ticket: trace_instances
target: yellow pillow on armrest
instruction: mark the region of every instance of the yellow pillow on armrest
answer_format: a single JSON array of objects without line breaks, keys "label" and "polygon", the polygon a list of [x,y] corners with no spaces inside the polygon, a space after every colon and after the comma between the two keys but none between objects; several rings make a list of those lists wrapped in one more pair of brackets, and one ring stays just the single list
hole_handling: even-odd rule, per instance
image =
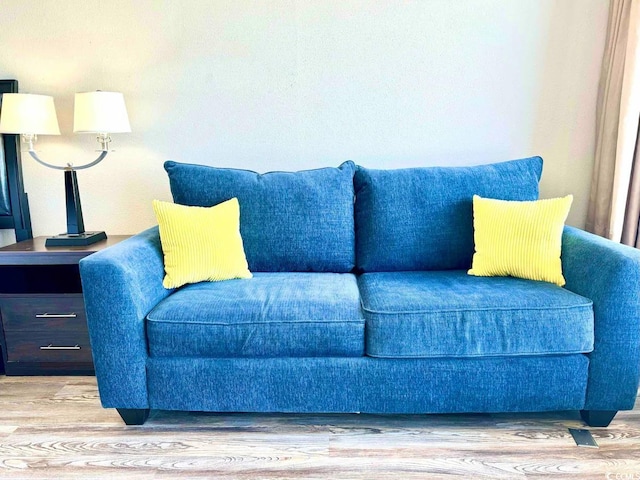
[{"label": "yellow pillow on armrest", "polygon": [[154,200],[153,207],[158,221],[161,243],[164,256],[165,276],[163,282],[165,288],[177,288],[185,284],[206,281],[219,281],[240,278],[251,278],[252,274],[249,270],[240,233],[240,213],[237,197],[211,207],[199,207],[187,206]]},{"label": "yellow pillow on armrest", "polygon": [[563,228],[573,199],[572,195],[559,198],[530,201],[507,201],[484,198],[474,195],[473,202],[475,254],[468,274],[478,276],[509,276],[549,282],[562,286],[565,284],[561,264],[561,248]]}]

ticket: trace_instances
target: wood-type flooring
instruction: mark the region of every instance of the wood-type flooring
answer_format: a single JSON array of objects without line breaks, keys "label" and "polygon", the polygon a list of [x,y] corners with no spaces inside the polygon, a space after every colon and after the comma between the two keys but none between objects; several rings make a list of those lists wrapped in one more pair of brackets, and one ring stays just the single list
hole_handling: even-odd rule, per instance
[{"label": "wood-type flooring", "polygon": [[609,427],[590,429],[600,449],[577,448],[566,427],[584,427],[576,411],[545,414],[439,415],[371,415],[213,414],[153,411],[145,426],[125,427],[115,410],[101,408],[94,377],[0,377],[0,479],[172,479],[176,478],[267,479],[436,479],[447,478],[640,480],[640,399],[634,411],[620,412]]}]

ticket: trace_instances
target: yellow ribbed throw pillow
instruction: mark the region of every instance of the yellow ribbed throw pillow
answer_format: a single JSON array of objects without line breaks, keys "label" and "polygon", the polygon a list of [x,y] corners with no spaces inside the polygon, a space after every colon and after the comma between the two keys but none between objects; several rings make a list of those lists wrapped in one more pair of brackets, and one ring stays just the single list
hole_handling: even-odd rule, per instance
[{"label": "yellow ribbed throw pillow", "polygon": [[153,207],[157,218],[164,257],[165,275],[163,282],[165,288],[176,288],[188,283],[195,283],[203,281],[219,281],[240,278],[251,278],[239,229],[240,219],[239,205],[236,197],[212,207],[192,207],[154,200]]},{"label": "yellow ribbed throw pillow", "polygon": [[554,283],[562,287],[565,283],[561,266],[561,247],[563,228],[573,199],[572,195],[560,198],[531,201],[508,201],[482,198],[474,194],[473,203],[475,252],[469,274],[477,276],[510,276]]}]

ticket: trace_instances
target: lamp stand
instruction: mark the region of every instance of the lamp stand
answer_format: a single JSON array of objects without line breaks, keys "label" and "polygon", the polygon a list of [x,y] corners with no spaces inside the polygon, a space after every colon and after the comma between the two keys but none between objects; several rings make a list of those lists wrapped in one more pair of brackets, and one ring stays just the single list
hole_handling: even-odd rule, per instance
[{"label": "lamp stand", "polygon": [[67,218],[67,233],[47,238],[45,242],[45,246],[87,246],[107,238],[105,231],[97,231],[85,232],[79,190],[76,171],[72,167],[68,167],[64,169],[65,181],[66,212]]}]

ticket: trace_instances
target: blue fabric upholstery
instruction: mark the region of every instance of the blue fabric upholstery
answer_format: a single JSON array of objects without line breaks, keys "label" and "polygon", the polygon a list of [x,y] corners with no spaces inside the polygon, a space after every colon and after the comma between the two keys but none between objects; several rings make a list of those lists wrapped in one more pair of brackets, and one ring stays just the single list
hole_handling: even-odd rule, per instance
[{"label": "blue fabric upholstery", "polygon": [[562,267],[566,282],[565,288],[593,300],[595,335],[594,351],[590,354],[589,379],[585,409],[592,410],[620,410],[633,408],[638,389],[638,380],[640,376],[640,250],[616,243],[572,227],[565,227],[562,250]]},{"label": "blue fabric upholstery", "polygon": [[252,272],[305,271],[347,273],[353,269],[355,262],[355,245],[353,207],[354,196],[353,177],[355,166],[352,162],[346,162],[337,168],[326,168],[296,172],[274,172],[259,174],[251,171],[186,164],[169,161],[164,164],[169,176],[172,195],[176,203],[197,206],[211,206],[237,196],[240,205],[241,233],[249,267]]},{"label": "blue fabric upholstery", "polygon": [[183,288],[159,303],[148,315],[147,328],[150,356],[155,357],[269,357],[362,356],[364,351],[364,320],[361,313],[357,283],[354,275],[325,273],[256,273],[253,279],[193,284]]},{"label": "blue fabric upholstery", "polygon": [[148,364],[150,406],[155,409],[232,412],[333,412],[400,413],[515,412],[569,410],[581,409],[584,401],[588,361],[586,356],[578,354],[558,356],[417,359],[384,359],[365,357],[337,358],[252,358],[246,359],[150,358]]},{"label": "blue fabric upholstery", "polygon": [[592,302],[588,299],[549,283],[505,277],[478,277],[467,275],[466,271],[450,271],[373,273],[361,275],[359,282],[366,321],[366,352],[368,356],[385,357],[458,357],[566,354],[589,352],[593,350],[593,325]]},{"label": "blue fabric upholstery", "polygon": [[[163,289],[164,265],[157,227],[81,260],[80,271],[101,402],[107,408],[221,411],[423,413],[539,411],[575,409],[612,411],[633,408],[640,376],[640,252],[567,226],[563,235],[562,266],[567,283],[564,289],[550,284],[511,278],[474,277],[466,275],[473,251],[472,194],[505,199],[531,200],[537,198],[542,159],[537,157],[499,164],[459,168],[432,168],[383,171],[359,168],[353,180],[354,164],[305,172],[268,174],[166,163],[176,202],[208,206],[235,196],[240,199],[242,231],[254,279],[191,285],[175,291]],[[357,252],[358,267],[367,272],[356,279],[351,273]],[[353,181],[357,192],[355,212]]]},{"label": "blue fabric upholstery", "polygon": [[79,264],[92,351],[102,406],[108,407],[139,409],[148,408],[146,367],[147,351],[145,328],[145,317],[154,306],[172,292],[161,285],[164,274],[163,256],[157,226],[113,246],[82,259]]},{"label": "blue fabric upholstery", "polygon": [[357,268],[365,272],[468,269],[473,255],[473,216],[472,198],[474,194],[489,198],[508,200],[534,200],[538,198],[538,184],[542,169],[542,160],[539,156],[525,159],[493,164],[468,167],[439,167],[390,170],[373,170],[358,166],[354,180],[356,193],[355,214]]}]

